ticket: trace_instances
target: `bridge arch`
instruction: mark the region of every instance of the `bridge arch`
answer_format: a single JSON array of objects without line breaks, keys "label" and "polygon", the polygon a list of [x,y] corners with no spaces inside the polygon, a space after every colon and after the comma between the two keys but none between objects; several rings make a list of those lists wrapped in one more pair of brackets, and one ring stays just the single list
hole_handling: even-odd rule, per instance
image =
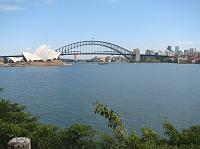
[{"label": "bridge arch", "polygon": [[[95,55],[121,55],[125,57],[131,62],[133,61],[133,56],[134,56],[133,52],[130,51],[122,47],[115,44],[109,42],[99,41],[89,40],[91,41],[83,41],[77,42],[63,46],[55,50],[56,51],[61,53],[61,55]],[[79,49],[79,50],[76,49],[84,46],[88,46],[93,47],[97,46],[99,47],[103,47],[103,49],[99,50],[93,50],[95,49],[89,50],[83,50]]]}]

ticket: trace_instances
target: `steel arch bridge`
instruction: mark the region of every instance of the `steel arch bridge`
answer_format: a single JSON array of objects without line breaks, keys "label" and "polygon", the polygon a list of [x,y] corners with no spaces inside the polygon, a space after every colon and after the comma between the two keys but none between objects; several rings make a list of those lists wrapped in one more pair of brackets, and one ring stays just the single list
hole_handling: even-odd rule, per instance
[{"label": "steel arch bridge", "polygon": [[[108,42],[100,41],[96,41],[90,40],[92,41],[83,41],[77,42],[70,44],[66,45],[55,50],[56,51],[61,53],[61,55],[121,55],[128,59],[130,61],[128,62],[133,62],[134,56],[133,52],[130,51],[122,47],[115,44]],[[86,47],[86,49],[82,49],[81,47]],[[100,50],[98,49],[99,47],[100,49]]]}]

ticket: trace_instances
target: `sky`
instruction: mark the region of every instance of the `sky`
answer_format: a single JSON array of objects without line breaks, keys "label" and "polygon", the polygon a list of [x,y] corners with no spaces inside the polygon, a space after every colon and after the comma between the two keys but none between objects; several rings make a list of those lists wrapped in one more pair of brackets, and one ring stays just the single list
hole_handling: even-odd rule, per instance
[{"label": "sky", "polygon": [[21,51],[32,51],[42,44],[48,44],[52,49],[56,49],[60,47],[74,42],[93,39],[111,42],[121,46],[129,50],[133,50],[135,48],[140,48],[142,53],[144,53],[146,49],[165,50],[168,45],[176,46],[175,45],[180,46],[181,50],[194,47],[200,51],[200,0],[0,0],[0,55],[20,54]]}]

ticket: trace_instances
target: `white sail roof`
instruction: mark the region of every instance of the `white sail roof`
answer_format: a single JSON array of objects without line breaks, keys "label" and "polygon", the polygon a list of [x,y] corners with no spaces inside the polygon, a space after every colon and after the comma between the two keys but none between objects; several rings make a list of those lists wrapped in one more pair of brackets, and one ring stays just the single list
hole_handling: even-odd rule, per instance
[{"label": "white sail roof", "polygon": [[36,61],[41,60],[45,61],[50,60],[58,59],[58,57],[59,57],[61,53],[55,51],[50,49],[49,48],[47,45],[43,45],[39,47],[38,47],[35,52],[34,54],[33,54],[29,52],[22,52],[22,54],[28,62],[29,61]]},{"label": "white sail roof", "polygon": [[33,54],[29,52],[22,52],[23,57],[24,56],[27,61],[36,61],[37,60],[38,61],[43,59],[37,55]]},{"label": "white sail roof", "polygon": [[47,61],[48,60],[49,48],[47,45],[43,45],[39,47],[38,47],[35,52],[35,54],[42,58],[44,60],[42,61]]},{"label": "white sail roof", "polygon": [[17,57],[19,58],[15,57],[8,57],[14,62],[18,62],[22,61],[23,57]]},{"label": "white sail roof", "polygon": [[42,58],[43,61],[51,60],[55,59],[59,59],[57,58],[59,57],[61,53],[59,53],[53,50],[49,49],[50,48],[46,45],[43,45],[38,48],[36,50],[35,54]]},{"label": "white sail roof", "polygon": [[49,49],[48,59],[55,60],[53,59],[58,59],[58,57],[59,57],[61,53],[57,52],[53,50]]}]

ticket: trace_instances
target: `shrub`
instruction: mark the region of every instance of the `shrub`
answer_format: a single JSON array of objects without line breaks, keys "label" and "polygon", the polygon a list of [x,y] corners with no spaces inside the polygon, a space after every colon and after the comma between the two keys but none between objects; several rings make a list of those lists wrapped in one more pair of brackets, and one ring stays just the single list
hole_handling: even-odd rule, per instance
[{"label": "shrub", "polygon": [[16,103],[12,103],[7,100],[0,99],[0,148],[6,148],[8,141],[14,137],[27,137],[31,139],[33,149],[53,149],[57,148],[62,149],[82,149],[80,148],[93,149],[97,148],[102,149],[106,148],[115,149],[157,149],[196,149],[200,148],[200,126],[195,126],[179,131],[170,123],[164,123],[163,126],[166,136],[162,137],[151,129],[147,128],[142,128],[142,135],[137,135],[135,131],[130,132],[129,134],[121,118],[116,112],[104,105],[98,102],[94,103],[94,112],[102,116],[108,120],[108,127],[112,129],[113,133],[112,134],[108,134],[104,132],[95,131],[91,126],[87,125],[79,124],[75,124],[67,128],[58,127],[51,125],[41,124],[38,119],[38,118],[29,113],[24,111],[25,107]]}]

